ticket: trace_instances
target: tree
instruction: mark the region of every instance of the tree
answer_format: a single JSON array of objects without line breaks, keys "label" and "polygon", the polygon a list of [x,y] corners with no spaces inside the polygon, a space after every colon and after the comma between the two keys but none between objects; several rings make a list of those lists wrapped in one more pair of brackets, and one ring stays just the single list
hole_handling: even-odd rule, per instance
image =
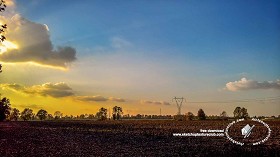
[{"label": "tree", "polygon": [[[6,39],[6,37],[2,34],[6,31],[4,30],[7,29],[7,25],[6,24],[2,24],[1,26],[0,24],[0,42],[4,42]],[[0,12],[1,12],[5,11],[6,7],[5,1],[3,0],[1,0],[0,3]],[[2,71],[2,66],[0,63],[0,74]]]},{"label": "tree", "polygon": [[241,108],[241,118],[246,118],[244,119],[249,118],[249,115],[246,108],[242,107],[244,108]]},{"label": "tree", "polygon": [[[10,104],[9,99],[5,98],[3,98],[0,103],[0,121],[3,121],[4,120],[9,116],[11,108],[10,109]],[[6,31],[4,30],[7,29],[7,25],[6,24],[2,24],[1,26],[0,24],[0,42],[4,42],[6,39],[6,37],[2,34]],[[4,0],[1,0],[0,3],[0,12],[1,12],[5,11],[6,5]],[[2,71],[2,64],[0,64],[0,74]]]},{"label": "tree", "polygon": [[188,112],[186,115],[187,120],[193,120],[194,118],[194,114],[192,112]]},{"label": "tree", "polygon": [[47,117],[48,120],[52,120],[53,118],[52,114],[48,114]]},{"label": "tree", "polygon": [[45,120],[47,117],[48,116],[48,112],[46,110],[42,109],[41,109],[37,112],[36,116],[41,120]]},{"label": "tree", "polygon": [[112,116],[113,114],[113,120],[119,120],[122,116],[123,112],[121,107],[115,106],[114,108],[113,106],[113,111]]},{"label": "tree", "polygon": [[241,107],[236,107],[233,113],[234,117],[237,118],[241,118]]},{"label": "tree", "polygon": [[94,119],[95,118],[94,114],[89,114],[88,118],[90,119]]},{"label": "tree", "polygon": [[11,107],[9,106],[11,105],[9,99],[7,99],[6,97],[1,100],[0,101],[0,121],[4,121],[10,114]]},{"label": "tree", "polygon": [[78,117],[81,119],[85,119],[85,115],[83,114],[82,114]]},{"label": "tree", "polygon": [[242,118],[249,118],[249,115],[246,108],[242,107],[244,108],[238,107],[236,107],[233,113],[235,118],[239,118],[237,119]]},{"label": "tree", "polygon": [[96,117],[100,120],[106,120],[107,118],[107,109],[102,107],[102,109],[101,107],[97,113],[96,112]]},{"label": "tree", "polygon": [[33,110],[29,108],[26,108],[22,111],[21,116],[21,117],[24,121],[31,120],[34,115],[33,112]]},{"label": "tree", "polygon": [[197,117],[198,115],[199,120],[205,120],[206,119],[206,115],[202,109],[199,109],[198,112]]},{"label": "tree", "polygon": [[56,111],[54,114],[54,118],[57,119],[63,118],[62,117],[63,115],[64,114],[59,111]]},{"label": "tree", "polygon": [[220,114],[220,118],[223,119],[227,119],[228,117],[227,113],[224,111]]},{"label": "tree", "polygon": [[[4,35],[2,34],[6,31],[4,30],[7,29],[7,25],[6,24],[2,24],[1,26],[0,24],[0,42],[2,42],[6,39]],[[1,0],[0,3],[0,12],[1,12],[5,11],[6,7],[5,1],[3,0]]]},{"label": "tree", "polygon": [[6,5],[4,0],[1,0],[0,3],[0,12],[1,12],[5,11]]},{"label": "tree", "polygon": [[10,120],[12,120],[17,121],[20,115],[20,111],[18,109],[14,108],[13,108],[10,115]]}]

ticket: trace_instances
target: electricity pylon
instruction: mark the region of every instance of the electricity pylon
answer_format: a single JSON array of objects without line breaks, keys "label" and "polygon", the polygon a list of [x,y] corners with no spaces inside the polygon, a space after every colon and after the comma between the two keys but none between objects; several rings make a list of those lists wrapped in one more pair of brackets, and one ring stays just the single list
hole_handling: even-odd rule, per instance
[{"label": "electricity pylon", "polygon": [[186,101],[185,98],[181,97],[181,98],[174,97],[172,100],[172,103],[174,99],[177,105],[178,111],[177,115],[181,115],[181,109],[183,101],[187,102]]}]

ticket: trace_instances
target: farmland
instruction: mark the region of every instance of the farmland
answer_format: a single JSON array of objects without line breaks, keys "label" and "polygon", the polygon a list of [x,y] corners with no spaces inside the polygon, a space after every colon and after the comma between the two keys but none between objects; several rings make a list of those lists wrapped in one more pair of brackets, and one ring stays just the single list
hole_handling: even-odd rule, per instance
[{"label": "farmland", "polygon": [[1,156],[205,156],[209,155],[224,156],[245,156],[254,153],[254,156],[280,156],[280,121],[266,121],[272,130],[271,137],[265,143],[255,146],[247,146],[249,145],[240,146],[232,143],[225,137],[179,137],[173,136],[173,133],[185,133],[198,132],[202,129],[225,129],[230,121],[184,121],[162,120],[125,120],[121,121],[33,121],[25,122],[21,121],[15,122],[0,122],[0,152]]}]

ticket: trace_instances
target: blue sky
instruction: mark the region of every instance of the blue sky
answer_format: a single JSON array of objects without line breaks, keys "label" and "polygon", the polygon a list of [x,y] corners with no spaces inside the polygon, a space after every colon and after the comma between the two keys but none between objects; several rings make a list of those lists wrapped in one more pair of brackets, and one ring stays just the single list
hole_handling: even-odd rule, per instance
[{"label": "blue sky", "polygon": [[[272,85],[266,89],[262,89],[262,85],[238,91],[225,90],[226,84],[230,82],[239,81],[243,78],[260,82],[267,81],[275,81],[280,79],[280,20],[280,1],[248,0],[227,1],[215,0],[161,1],[157,0],[151,1],[126,0],[122,1],[94,1],[90,0],[76,1],[57,0],[53,2],[45,0],[16,1],[17,12],[23,17],[33,22],[47,25],[50,30],[50,38],[53,46],[70,46],[75,48],[77,52],[77,60],[67,72],[49,71],[54,76],[46,76],[39,72],[34,74],[42,79],[33,82],[38,84],[43,82],[58,81],[66,82],[79,90],[80,93],[91,94],[112,95],[116,97],[123,97],[133,102],[142,99],[170,101],[173,96],[184,96],[190,101],[235,100],[261,98],[272,96],[279,96],[279,90]],[[216,114],[216,108],[230,112],[236,106],[224,107],[217,105],[195,106],[198,104],[190,104],[189,108],[194,112],[199,106],[208,109],[211,114]],[[255,109],[252,104],[241,104],[253,110],[252,114],[270,114],[268,110],[262,112],[264,106],[259,104],[259,108]],[[277,114],[279,101],[271,103],[273,114]],[[174,106],[166,109],[170,113],[174,112]]]},{"label": "blue sky", "polygon": [[[219,1],[125,1],[118,2],[114,1],[71,1],[67,2],[58,0],[54,3],[42,0],[28,4],[24,1],[17,2],[19,10],[23,10],[23,14],[31,20],[37,21],[43,23],[47,23],[51,30],[51,34],[54,44],[69,44],[75,46],[79,49],[79,54],[83,55],[85,48],[93,49],[100,46],[105,47],[109,47],[111,38],[117,36],[134,44],[134,50],[143,53],[149,53],[144,55],[153,57],[162,56],[164,57],[177,56],[181,58],[190,58],[202,63],[206,62],[220,66],[229,66],[228,69],[233,72],[247,72],[252,71],[259,74],[261,70],[265,74],[275,79],[280,75],[279,70],[274,70],[274,67],[280,67],[279,60],[280,56],[279,49],[280,37],[279,6],[279,2],[275,1],[233,1],[229,2]],[[237,61],[239,65],[234,65]]]}]

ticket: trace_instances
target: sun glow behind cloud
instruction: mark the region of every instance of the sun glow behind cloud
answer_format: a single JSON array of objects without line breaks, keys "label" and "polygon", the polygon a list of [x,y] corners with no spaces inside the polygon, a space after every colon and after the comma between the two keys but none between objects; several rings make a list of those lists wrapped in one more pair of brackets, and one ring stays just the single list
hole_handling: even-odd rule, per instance
[{"label": "sun glow behind cloud", "polygon": [[[7,1],[7,9],[0,16],[0,24],[7,24],[8,26],[3,34],[7,40],[0,44],[0,61],[7,63],[14,63],[25,62],[29,64],[42,66],[49,68],[64,70],[68,68],[76,59],[76,49],[70,46],[60,46],[54,47],[50,37],[51,32],[47,24],[43,24],[32,21],[24,17],[16,10],[16,5],[14,0]],[[59,68],[53,68],[57,66]]]},{"label": "sun glow behind cloud", "polygon": [[0,54],[7,52],[9,50],[14,49],[18,49],[18,45],[10,41],[6,40],[3,42],[2,41],[2,45],[0,47]]},{"label": "sun glow behind cloud", "polygon": [[53,69],[65,71],[68,71],[69,69],[65,67],[59,67],[55,66],[47,65],[42,64],[30,61],[31,62],[18,62],[14,63],[6,62],[0,62],[1,63],[5,63],[5,65],[18,65],[22,67],[25,66],[31,66],[29,65],[33,66],[37,66],[40,67]]}]

